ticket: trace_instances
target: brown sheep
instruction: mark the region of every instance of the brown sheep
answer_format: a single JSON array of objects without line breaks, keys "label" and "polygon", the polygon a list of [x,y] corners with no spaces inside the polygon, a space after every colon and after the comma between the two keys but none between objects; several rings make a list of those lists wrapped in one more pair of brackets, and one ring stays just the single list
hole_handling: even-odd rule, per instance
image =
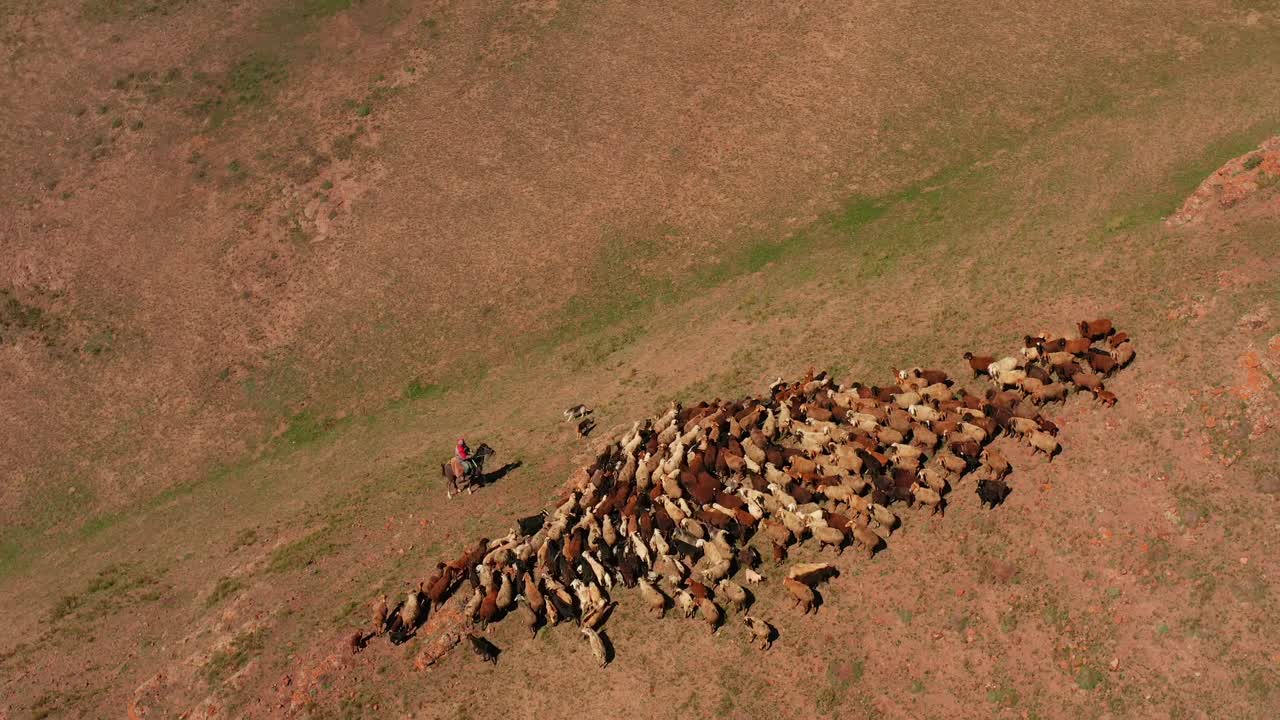
[{"label": "brown sheep", "polygon": [[1040,405],[1050,402],[1065,401],[1068,392],[1068,388],[1065,384],[1059,383],[1053,383],[1044,386],[1032,392],[1030,396],[1033,403]]},{"label": "brown sheep", "polygon": [[915,502],[928,506],[931,510],[931,514],[940,514],[944,511],[942,505],[943,500],[940,494],[929,487],[923,486],[918,483],[913,483],[909,489]]},{"label": "brown sheep", "polygon": [[518,608],[524,623],[529,630],[531,636],[535,638],[540,620],[539,614],[526,602],[518,604]]},{"label": "brown sheep", "polygon": [[1100,350],[1093,349],[1089,351],[1086,358],[1089,365],[1094,372],[1104,376],[1111,374],[1119,365],[1118,361],[1109,354]]},{"label": "brown sheep", "polygon": [[1102,390],[1095,393],[1095,398],[1101,402],[1105,407],[1111,407],[1115,405],[1118,400],[1118,398],[1115,393],[1106,390]]},{"label": "brown sheep", "polygon": [[1111,348],[1117,348],[1130,339],[1128,333],[1124,332],[1119,332],[1108,338],[1108,343]]},{"label": "brown sheep", "polygon": [[837,529],[826,525],[821,525],[810,528],[811,535],[819,542],[820,547],[831,546],[837,549],[837,555],[842,552],[845,539],[844,533]]},{"label": "brown sheep", "polygon": [[357,629],[348,637],[348,646],[352,655],[357,654],[365,648],[367,644],[367,638],[361,631]]},{"label": "brown sheep", "polygon": [[1081,337],[1091,340],[1099,340],[1113,333],[1114,331],[1112,320],[1103,318],[1094,320],[1082,321],[1078,322],[1078,327]]},{"label": "brown sheep", "polygon": [[1071,376],[1071,381],[1078,387],[1095,393],[1105,389],[1103,381],[1098,375],[1092,373],[1078,372]]},{"label": "brown sheep", "polygon": [[1093,344],[1089,338],[1072,339],[1067,341],[1064,347],[1064,351],[1072,355],[1077,356],[1081,355],[1087,352]]},{"label": "brown sheep", "polygon": [[387,597],[384,593],[379,599],[374,602],[372,614],[372,633],[377,636],[381,635],[385,632],[389,610]]},{"label": "brown sheep", "polygon": [[1038,430],[1029,434],[1027,437],[1029,443],[1034,451],[1043,452],[1051,462],[1054,456],[1060,450],[1060,445],[1056,439],[1050,434]]},{"label": "brown sheep", "polygon": [[713,601],[708,598],[701,598],[697,600],[699,612],[702,618],[708,625],[712,634],[717,633],[722,617],[722,613],[720,609]]},{"label": "brown sheep", "polygon": [[489,592],[485,594],[480,604],[479,611],[479,618],[482,628],[486,626],[496,618],[498,614],[498,588],[494,587]]},{"label": "brown sheep", "polygon": [[804,615],[814,610],[816,596],[813,590],[808,585],[790,578],[783,578],[783,585],[793,598],[794,606],[802,608]]},{"label": "brown sheep", "polygon": [[989,367],[996,362],[996,358],[989,356],[976,356],[971,352],[964,352],[964,358],[968,363],[973,373],[973,377],[976,378],[981,375],[989,374]]},{"label": "brown sheep", "polygon": [[868,527],[865,523],[860,522],[856,522],[851,525],[851,529],[854,539],[857,543],[866,553],[869,558],[873,557],[882,542],[882,538]]}]

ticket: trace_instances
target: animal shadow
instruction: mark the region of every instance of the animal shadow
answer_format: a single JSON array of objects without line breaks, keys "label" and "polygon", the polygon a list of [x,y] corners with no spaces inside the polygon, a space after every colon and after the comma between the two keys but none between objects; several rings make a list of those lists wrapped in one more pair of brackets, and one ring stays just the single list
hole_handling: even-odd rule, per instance
[{"label": "animal shadow", "polygon": [[523,465],[523,461],[516,461],[507,463],[497,470],[490,472],[484,474],[477,479],[476,485],[481,487],[493,484],[503,479],[511,472],[518,469]]}]

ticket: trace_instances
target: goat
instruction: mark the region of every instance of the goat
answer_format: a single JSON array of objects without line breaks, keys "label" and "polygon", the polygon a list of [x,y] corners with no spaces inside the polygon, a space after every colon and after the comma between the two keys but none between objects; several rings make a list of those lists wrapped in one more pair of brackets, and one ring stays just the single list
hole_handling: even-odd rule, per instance
[{"label": "goat", "polygon": [[566,421],[570,421],[580,419],[592,414],[593,411],[585,405],[579,404],[566,409],[563,414],[564,414]]},{"label": "goat", "polygon": [[764,577],[750,568],[744,568],[744,577],[750,584],[758,584],[765,581]]}]

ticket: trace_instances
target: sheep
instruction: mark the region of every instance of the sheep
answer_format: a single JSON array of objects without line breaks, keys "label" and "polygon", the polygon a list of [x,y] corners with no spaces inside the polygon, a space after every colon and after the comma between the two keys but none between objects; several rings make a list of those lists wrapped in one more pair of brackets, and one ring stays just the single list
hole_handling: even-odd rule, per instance
[{"label": "sheep", "polygon": [[814,610],[816,599],[813,589],[804,583],[790,578],[783,578],[783,584],[786,589],[791,595],[793,599],[793,606],[802,608],[803,614],[807,614]]},{"label": "sheep", "polygon": [[746,568],[744,571],[744,577],[750,584],[759,584],[765,581],[764,577],[750,568]]},{"label": "sheep", "polygon": [[700,616],[708,625],[713,635],[717,632],[722,618],[722,613],[720,609],[712,600],[706,597],[697,599],[697,604]]},{"label": "sheep", "polygon": [[1021,368],[1024,361],[1012,356],[1008,356],[991,363],[987,368],[987,374],[993,378],[997,378],[1000,373],[1006,373]]},{"label": "sheep", "polygon": [[486,626],[496,618],[499,612],[497,603],[498,593],[498,589],[495,587],[487,592],[482,599],[480,605],[478,615],[482,627]]},{"label": "sheep", "polygon": [[722,597],[738,612],[742,611],[749,601],[749,596],[746,590],[741,586],[727,579],[723,579],[717,585],[717,592]]},{"label": "sheep", "polygon": [[1079,330],[1081,337],[1091,340],[1099,340],[1115,332],[1113,326],[1111,319],[1101,319],[1085,321],[1080,321],[1077,326]]},{"label": "sheep", "polygon": [[1112,348],[1111,355],[1115,361],[1117,367],[1122,368],[1128,365],[1133,359],[1136,353],[1131,342],[1124,342]]},{"label": "sheep", "polygon": [[501,576],[501,582],[496,601],[499,610],[508,610],[514,603],[515,591],[514,584],[509,576],[505,572]]},{"label": "sheep", "polygon": [[386,594],[382,594],[380,598],[374,602],[372,609],[372,633],[376,636],[380,636],[385,633],[388,615],[388,602]]},{"label": "sheep", "polygon": [[965,352],[963,357],[968,363],[972,371],[974,379],[982,375],[989,374],[989,368],[996,362],[996,358],[989,356],[976,356],[971,352]]},{"label": "sheep", "polygon": [[924,482],[927,487],[940,494],[946,492],[948,485],[947,475],[949,474],[945,469],[935,465],[929,465],[922,468],[916,473],[916,477]]},{"label": "sheep", "polygon": [[531,637],[535,638],[540,620],[540,614],[532,608],[528,601],[522,603],[518,603],[517,607],[522,620],[530,632]]},{"label": "sheep", "polygon": [[882,538],[865,524],[861,522],[856,522],[851,525],[851,531],[856,543],[863,548],[869,558],[873,558],[876,551],[882,542]]},{"label": "sheep", "polygon": [[476,587],[471,596],[464,605],[463,610],[463,616],[469,620],[474,620],[484,597],[484,591]]},{"label": "sheep", "polygon": [[941,494],[926,486],[923,486],[918,483],[913,483],[910,487],[909,491],[913,497],[913,501],[928,506],[931,510],[931,514],[940,514],[944,511],[942,505],[943,501]]},{"label": "sheep", "polygon": [[367,645],[367,639],[363,632],[356,628],[348,637],[347,644],[352,655],[359,654]]},{"label": "sheep", "polygon": [[1091,348],[1086,357],[1087,362],[1093,371],[1105,377],[1110,375],[1119,365],[1118,361],[1110,354],[1104,351]]},{"label": "sheep", "polygon": [[1105,390],[1101,390],[1094,394],[1094,397],[1107,407],[1111,407],[1115,405],[1118,400],[1118,398],[1115,393]]},{"label": "sheep", "polygon": [[994,370],[991,374],[994,382],[1003,388],[1016,387],[1027,379],[1027,375],[1024,370],[1015,368],[1007,370]]},{"label": "sheep", "polygon": [[987,468],[989,476],[995,479],[1000,479],[1007,475],[1011,470],[1011,466],[1007,459],[998,451],[991,447],[984,449],[980,457],[981,461],[983,467]]},{"label": "sheep", "polygon": [[667,601],[666,596],[646,579],[640,578],[637,581],[642,597],[648,605],[651,612],[655,610],[659,618],[664,618]]},{"label": "sheep", "polygon": [[993,509],[1002,503],[1011,491],[1008,485],[1003,480],[983,478],[978,481],[976,491],[980,498],[983,506],[988,506]]},{"label": "sheep", "polygon": [[683,614],[686,619],[691,618],[697,608],[697,603],[691,594],[684,590],[677,591],[675,603],[677,607]]},{"label": "sheep", "polygon": [[1049,402],[1064,401],[1068,392],[1068,388],[1065,384],[1059,383],[1052,383],[1041,387],[1031,392],[1030,395],[1032,402],[1038,405],[1043,405]]},{"label": "sheep", "polygon": [[907,411],[917,420],[923,422],[932,422],[942,419],[941,415],[933,406],[916,404],[907,408]]},{"label": "sheep", "polygon": [[591,414],[592,410],[585,405],[579,404],[570,407],[563,412],[566,421],[570,421],[579,419]]},{"label": "sheep", "polygon": [[1039,451],[1044,453],[1051,463],[1054,456],[1060,449],[1060,445],[1053,435],[1037,430],[1030,433],[1027,437],[1029,443],[1033,449],[1033,452]]},{"label": "sheep", "polygon": [[405,603],[402,606],[400,612],[400,621],[403,628],[409,632],[416,628],[420,617],[419,612],[419,596],[421,592],[421,583],[418,588],[408,593]]},{"label": "sheep", "polygon": [[761,619],[748,615],[743,615],[743,623],[747,628],[751,637],[753,644],[758,644],[761,650],[770,650],[772,638],[774,634],[774,628],[767,622]]},{"label": "sheep", "polygon": [[586,637],[592,653],[598,662],[600,668],[606,667],[609,663],[609,654],[605,643],[600,634],[594,629],[587,627],[581,627],[580,632]]},{"label": "sheep", "polygon": [[830,546],[835,547],[838,555],[842,552],[845,539],[844,533],[835,528],[823,525],[810,528],[811,535],[819,542],[821,547]]}]

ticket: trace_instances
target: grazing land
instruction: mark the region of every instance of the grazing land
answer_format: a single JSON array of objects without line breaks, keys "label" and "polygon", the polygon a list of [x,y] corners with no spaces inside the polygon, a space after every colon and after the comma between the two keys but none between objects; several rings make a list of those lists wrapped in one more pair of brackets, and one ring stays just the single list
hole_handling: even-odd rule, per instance
[{"label": "grazing land", "polygon": [[[15,0],[0,12],[0,558],[0,717],[566,717],[570,714],[743,717],[1273,718],[1280,703],[1280,520],[1280,150],[1271,139],[1280,132],[1280,5],[1271,0],[1150,4],[690,3],[659,7],[609,0],[511,3],[389,0]],[[623,591],[607,630],[617,657],[602,671],[577,629],[493,625],[496,666],[461,648],[417,671],[415,642],[349,653],[347,639],[379,594],[401,595],[478,536],[500,537],[516,518],[549,506],[607,439],[678,402],[761,394],[772,380],[829,367],[838,380],[888,384],[895,366],[968,371],[962,355],[1014,349],[1029,329],[1068,334],[1079,319],[1108,317],[1135,339],[1139,358],[1108,385],[1120,399],[1112,409],[1075,395],[1055,414],[1065,452],[1051,463],[1006,440],[1014,493],[994,512],[957,493],[942,520],[906,510],[900,535],[871,561],[846,551],[815,615],[793,611],[777,574],[756,590],[756,607],[779,631],[764,660],[742,628],[646,617],[640,595]],[[460,434],[522,465],[474,494],[447,499],[438,469]],[[577,402],[594,407],[597,431],[583,441],[560,413]]]}]

